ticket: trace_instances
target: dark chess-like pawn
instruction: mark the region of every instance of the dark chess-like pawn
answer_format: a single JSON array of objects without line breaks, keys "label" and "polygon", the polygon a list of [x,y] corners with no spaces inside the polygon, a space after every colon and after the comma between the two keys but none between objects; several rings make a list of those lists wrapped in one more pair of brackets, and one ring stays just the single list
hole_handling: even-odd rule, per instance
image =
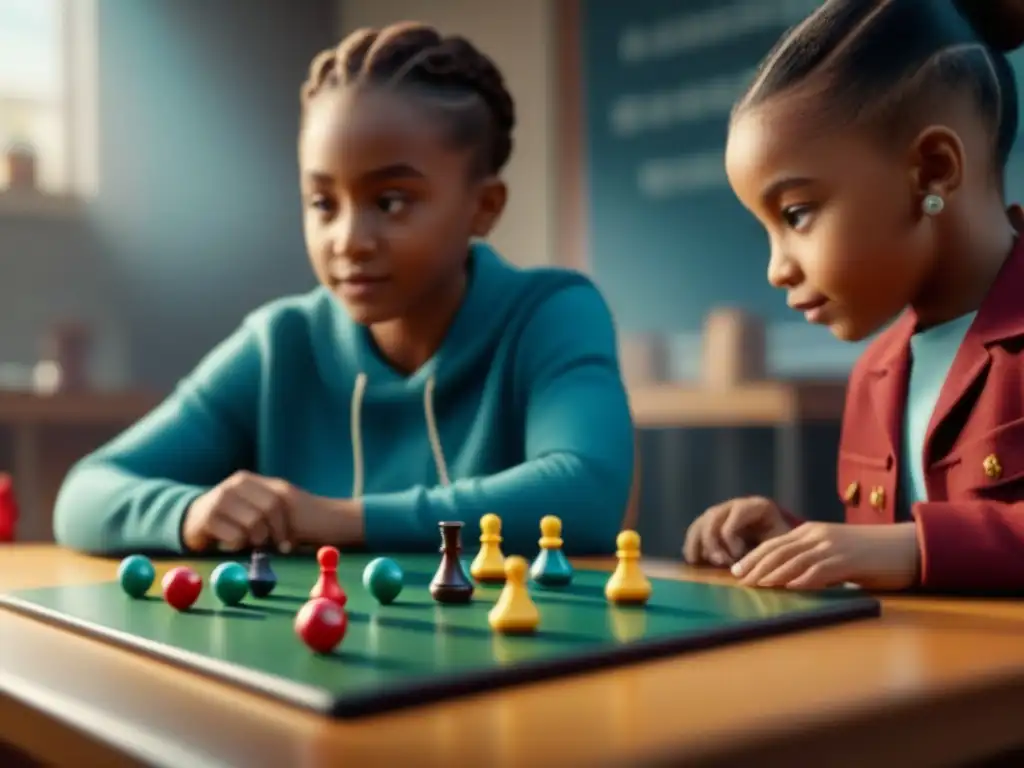
[{"label": "dark chess-like pawn", "polygon": [[430,592],[435,601],[442,603],[467,603],[471,600],[474,590],[474,585],[465,571],[460,558],[461,550],[461,536],[462,522],[441,522],[439,526],[442,539],[440,551],[442,555],[441,563],[430,584]]},{"label": "dark chess-like pawn", "polygon": [[277,585],[277,577],[271,567],[269,554],[263,550],[254,550],[252,554],[248,574],[251,595],[257,598],[264,598],[270,595]]}]

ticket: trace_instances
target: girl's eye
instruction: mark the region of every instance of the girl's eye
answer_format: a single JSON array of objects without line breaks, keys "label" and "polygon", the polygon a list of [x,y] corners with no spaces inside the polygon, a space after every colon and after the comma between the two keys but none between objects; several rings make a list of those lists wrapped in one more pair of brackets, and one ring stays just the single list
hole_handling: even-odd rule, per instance
[{"label": "girl's eye", "polygon": [[782,211],[782,216],[787,225],[793,229],[798,231],[805,228],[809,224],[814,211],[812,206],[803,204],[805,205],[795,205],[787,207]]},{"label": "girl's eye", "polygon": [[390,215],[397,215],[403,211],[408,203],[408,197],[402,193],[396,192],[391,192],[380,196],[378,199],[378,205],[381,211]]},{"label": "girl's eye", "polygon": [[322,212],[330,212],[333,208],[333,203],[326,196],[320,195],[316,195],[311,198],[310,203],[311,207]]}]

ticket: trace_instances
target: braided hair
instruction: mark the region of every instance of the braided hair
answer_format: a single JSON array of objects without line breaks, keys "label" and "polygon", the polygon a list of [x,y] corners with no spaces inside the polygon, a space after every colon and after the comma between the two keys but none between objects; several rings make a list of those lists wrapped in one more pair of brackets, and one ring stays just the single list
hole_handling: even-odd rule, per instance
[{"label": "braided hair", "polygon": [[496,65],[464,37],[444,36],[433,27],[416,23],[400,23],[381,29],[360,29],[347,36],[336,49],[323,51],[313,60],[308,78],[301,88],[302,111],[322,91],[329,88],[363,86],[403,89],[427,99],[428,103],[439,108],[447,119],[450,141],[458,148],[475,148],[473,170],[476,174],[493,175],[499,174],[510,158],[515,117],[514,102]]},{"label": "braided hair", "polygon": [[808,86],[831,120],[868,122],[892,138],[903,138],[915,115],[925,114],[959,94],[968,97],[992,135],[992,160],[1001,179],[1018,130],[1018,94],[1013,68],[1004,54],[1024,44],[1024,2],[1020,0],[827,0],[821,7],[783,37],[764,60],[755,79],[733,110],[733,117],[781,93]]}]

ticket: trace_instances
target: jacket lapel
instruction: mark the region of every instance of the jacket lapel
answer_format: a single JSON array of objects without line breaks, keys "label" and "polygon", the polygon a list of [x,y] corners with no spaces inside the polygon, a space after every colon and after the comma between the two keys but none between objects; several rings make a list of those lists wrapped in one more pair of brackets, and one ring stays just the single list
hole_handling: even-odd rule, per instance
[{"label": "jacket lapel", "polygon": [[909,311],[897,320],[889,337],[888,345],[879,356],[874,366],[868,371],[867,380],[874,408],[889,445],[892,458],[896,464],[899,460],[903,418],[910,363],[909,343],[916,320]]},{"label": "jacket lapel", "polygon": [[1021,287],[1024,283],[1024,239],[1018,238],[1012,253],[1000,271],[989,293],[982,304],[960,347],[940,392],[925,438],[925,460],[931,460],[931,446],[935,434],[970,390],[988,370],[991,363],[990,346],[1005,340],[1024,335],[1024,303],[1020,299]]}]

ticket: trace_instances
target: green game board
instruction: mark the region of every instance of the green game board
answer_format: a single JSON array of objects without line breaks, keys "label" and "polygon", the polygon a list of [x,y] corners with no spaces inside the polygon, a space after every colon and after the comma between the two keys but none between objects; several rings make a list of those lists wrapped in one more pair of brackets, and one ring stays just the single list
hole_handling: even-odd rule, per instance
[{"label": "green game board", "polygon": [[0,604],[327,715],[351,717],[529,681],[880,614],[879,602],[853,589],[801,594],[655,579],[652,598],[644,608],[610,606],[602,592],[608,573],[578,570],[569,588],[530,589],[541,613],[541,626],[534,636],[505,636],[491,632],[486,617],[502,588],[478,587],[471,605],[435,604],[427,590],[439,556],[395,557],[406,572],[405,589],[393,605],[381,606],[362,588],[361,573],[369,557],[344,554],[338,574],[348,593],[349,632],[333,655],[317,656],[294,635],[293,620],[317,577],[318,568],[313,558],[276,558],[272,565],[280,581],[274,593],[263,601],[248,597],[239,608],[223,608],[207,583],[216,562],[194,563],[204,578],[204,591],[193,610],[180,614],[161,600],[158,582],[147,597],[136,601],[123,594],[117,582],[24,590],[0,596]]}]

